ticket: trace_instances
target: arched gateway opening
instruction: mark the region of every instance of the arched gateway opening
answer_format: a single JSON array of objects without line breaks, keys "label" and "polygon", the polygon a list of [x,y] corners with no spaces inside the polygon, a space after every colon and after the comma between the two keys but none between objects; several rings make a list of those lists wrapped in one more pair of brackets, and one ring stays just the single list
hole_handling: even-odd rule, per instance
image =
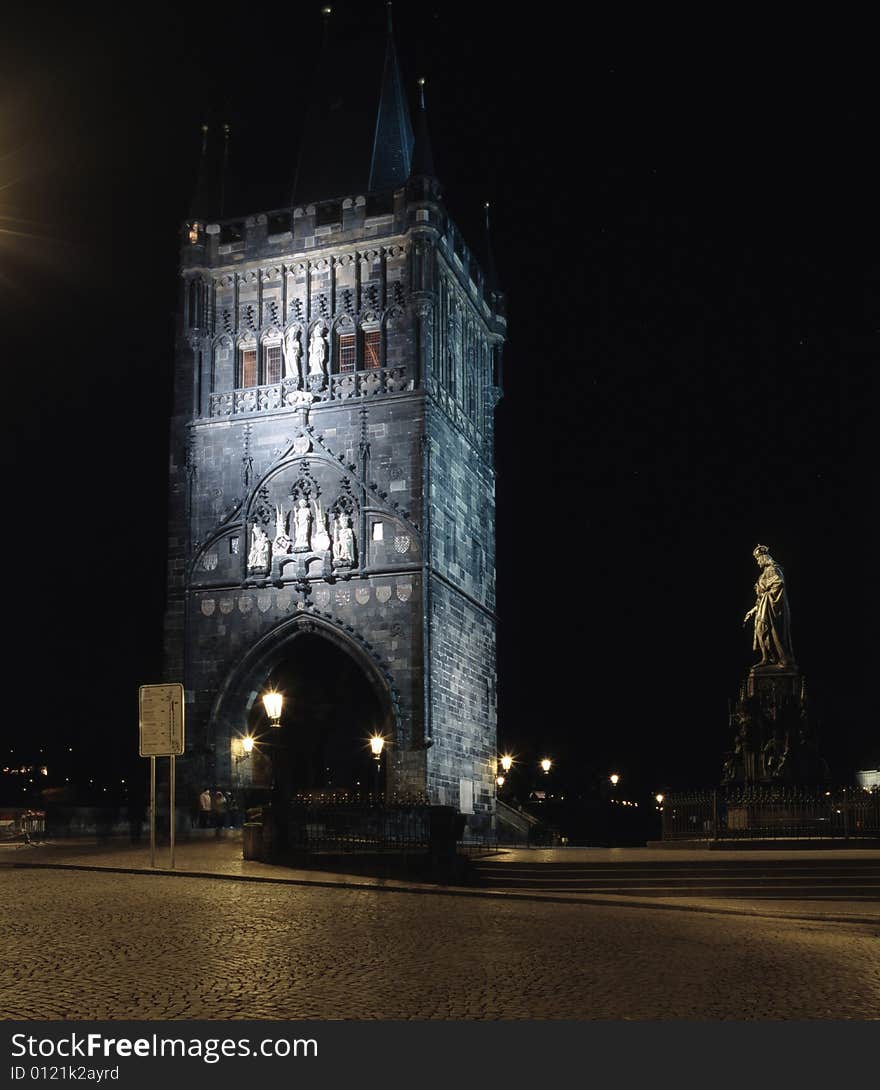
[{"label": "arched gateway opening", "polygon": [[[333,625],[310,619],[278,629],[253,648],[228,680],[215,706],[214,722],[217,742],[227,733],[231,750],[232,778],[243,787],[268,788],[273,784],[289,798],[300,792],[385,792],[389,786],[384,772],[388,761],[383,757],[381,782],[370,750],[369,737],[381,733],[389,746],[397,742],[392,697],[382,675],[370,658]],[[283,693],[284,701],[280,729],[270,726],[261,698],[269,689]],[[255,749],[242,768],[236,759],[236,750],[245,734],[257,739]]]},{"label": "arched gateway opening", "polygon": [[267,677],[265,687],[284,694],[284,706],[280,730],[267,727],[261,700],[254,703],[249,718],[249,732],[274,748],[274,773],[279,786],[288,794],[307,791],[375,791],[377,787],[375,765],[370,753],[369,738],[374,733],[388,734],[387,717],[376,693],[359,665],[344,650],[320,635],[304,634],[289,643],[288,652]]}]

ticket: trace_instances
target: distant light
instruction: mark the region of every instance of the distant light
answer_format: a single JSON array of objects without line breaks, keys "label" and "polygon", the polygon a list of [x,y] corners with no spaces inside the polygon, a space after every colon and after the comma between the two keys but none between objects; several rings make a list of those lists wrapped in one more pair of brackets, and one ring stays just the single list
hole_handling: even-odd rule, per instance
[{"label": "distant light", "polygon": [[242,740],[242,748],[245,753],[249,753],[253,751],[254,745],[254,738],[247,734]]},{"label": "distant light", "polygon": [[385,737],[379,734],[375,734],[370,737],[369,743],[373,756],[377,759],[379,758],[383,750],[385,743]]},{"label": "distant light", "polygon": [[501,766],[505,773],[510,772],[513,763],[513,759],[511,755],[505,753],[500,759]]},{"label": "distant light", "polygon": [[619,782],[620,778],[619,774],[614,773],[610,775],[609,779],[612,786],[616,786]]},{"label": "distant light", "polygon": [[540,766],[546,775],[549,772],[552,766],[552,760],[546,757],[540,761]]},{"label": "distant light", "polygon": [[496,778],[496,783],[498,787],[502,787],[505,782],[505,777],[502,775],[498,775]]},{"label": "distant light", "polygon": [[663,793],[659,793],[655,795],[655,799],[658,804],[662,805],[665,797]]}]

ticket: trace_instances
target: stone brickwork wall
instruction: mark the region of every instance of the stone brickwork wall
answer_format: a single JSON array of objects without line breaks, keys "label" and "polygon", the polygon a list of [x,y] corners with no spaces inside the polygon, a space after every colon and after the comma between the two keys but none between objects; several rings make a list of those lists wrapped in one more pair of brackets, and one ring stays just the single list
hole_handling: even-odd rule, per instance
[{"label": "stone brickwork wall", "polygon": [[[495,698],[494,480],[492,466],[493,360],[504,322],[488,304],[483,278],[442,208],[428,192],[417,200],[403,188],[394,193],[358,196],[225,223],[188,225],[182,253],[182,296],[178,327],[171,451],[166,677],[186,684],[189,745],[212,753],[217,780],[229,778],[229,739],[241,732],[275,655],[289,653],[288,639],[302,622],[339,642],[385,692],[393,729],[388,763],[391,786],[474,811],[474,824],[489,822],[494,794]],[[293,511],[304,498],[311,518],[310,548],[295,552]],[[341,516],[349,519],[355,542],[353,563],[333,564]],[[266,564],[259,563],[262,534],[269,543]]]},{"label": "stone brickwork wall", "polygon": [[474,813],[468,822],[478,830],[490,826],[494,810],[497,719],[496,702],[494,477],[480,452],[436,405],[428,413],[430,511],[430,619],[429,644],[430,728],[433,745],[428,753],[428,780],[431,797]]}]

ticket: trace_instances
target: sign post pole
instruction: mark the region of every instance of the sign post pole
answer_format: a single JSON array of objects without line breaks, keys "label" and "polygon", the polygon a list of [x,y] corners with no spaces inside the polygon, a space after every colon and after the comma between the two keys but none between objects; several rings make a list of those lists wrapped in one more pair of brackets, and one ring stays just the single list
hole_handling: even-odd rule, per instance
[{"label": "sign post pole", "polygon": [[156,818],[155,810],[156,798],[156,757],[151,755],[150,760],[150,862],[151,868],[155,868],[155,840]]},{"label": "sign post pole", "polygon": [[169,788],[170,804],[170,869],[175,869],[175,817],[176,757],[172,754],[170,758]]}]

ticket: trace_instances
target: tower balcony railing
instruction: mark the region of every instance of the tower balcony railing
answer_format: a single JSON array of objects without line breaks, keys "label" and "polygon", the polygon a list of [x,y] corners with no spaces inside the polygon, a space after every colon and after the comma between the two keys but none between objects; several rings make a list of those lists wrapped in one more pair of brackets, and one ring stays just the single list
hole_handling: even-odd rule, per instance
[{"label": "tower balcony railing", "polygon": [[305,386],[296,379],[284,379],[277,383],[212,393],[209,402],[209,416],[215,418],[285,410],[316,402],[339,401],[355,398],[367,398],[403,392],[413,387],[404,367],[383,367],[322,376],[310,376]]}]

